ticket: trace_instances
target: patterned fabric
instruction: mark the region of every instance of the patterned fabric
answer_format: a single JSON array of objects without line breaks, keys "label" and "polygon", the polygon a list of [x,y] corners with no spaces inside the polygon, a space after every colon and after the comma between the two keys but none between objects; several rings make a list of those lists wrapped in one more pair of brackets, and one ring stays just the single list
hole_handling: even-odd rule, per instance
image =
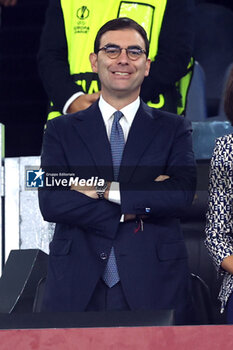
[{"label": "patterned fabric", "polygon": [[114,179],[117,180],[118,178],[119,170],[121,162],[123,152],[125,144],[124,136],[122,128],[119,122],[122,116],[123,116],[122,112],[118,111],[117,110],[114,114],[114,118],[111,131],[110,140],[112,156],[113,164],[114,175]]},{"label": "patterned fabric", "polygon": [[106,267],[104,271],[103,278],[103,279],[107,286],[111,288],[112,287],[119,282],[120,279],[118,271],[116,259],[114,249],[114,247],[112,247],[110,253]]},{"label": "patterned fabric", "polygon": [[[113,162],[114,180],[118,179],[119,170],[125,143],[123,131],[121,126],[119,122],[123,114],[119,111],[114,112],[114,118],[111,131],[110,140],[112,155]],[[112,247],[106,267],[103,276],[104,281],[110,288],[120,281],[120,279],[118,271],[116,259],[114,249],[114,247]]]},{"label": "patterned fabric", "polygon": [[233,135],[231,134],[218,138],[216,141],[214,152],[211,161],[209,180],[209,199],[207,215],[206,232],[206,236],[205,243],[213,260],[219,275],[220,274],[224,276],[222,285],[220,290],[219,297],[221,304],[221,312],[223,312],[229,297],[233,290],[233,275],[227,272],[221,268],[221,261],[228,256],[233,254],[233,222],[232,218],[233,178]]}]

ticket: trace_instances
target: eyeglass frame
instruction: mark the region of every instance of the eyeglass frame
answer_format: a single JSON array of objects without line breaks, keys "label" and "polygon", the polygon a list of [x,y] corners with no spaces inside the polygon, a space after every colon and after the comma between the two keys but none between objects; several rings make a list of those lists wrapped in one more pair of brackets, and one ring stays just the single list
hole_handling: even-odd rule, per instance
[{"label": "eyeglass frame", "polygon": [[[112,44],[108,44],[102,47],[103,48],[98,49],[97,53],[98,55],[98,52],[104,50],[106,54],[110,59],[114,59],[119,57],[121,54],[123,49],[126,50],[127,57],[131,60],[134,61],[138,60],[142,55],[143,54],[145,54],[147,58],[147,52],[143,49],[142,48],[135,45],[128,46],[127,48],[123,48],[118,45]],[[128,54],[128,50],[133,48],[138,50],[140,51],[140,55],[134,59],[130,58]],[[119,54],[115,57],[109,57],[106,51],[108,48],[112,48],[119,49]]]}]

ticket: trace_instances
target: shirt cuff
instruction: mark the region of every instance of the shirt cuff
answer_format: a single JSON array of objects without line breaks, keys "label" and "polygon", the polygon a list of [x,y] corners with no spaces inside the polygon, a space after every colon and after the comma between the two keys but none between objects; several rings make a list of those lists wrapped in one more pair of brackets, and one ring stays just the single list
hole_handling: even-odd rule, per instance
[{"label": "shirt cuff", "polygon": [[80,91],[81,92],[78,92],[72,95],[67,101],[64,106],[62,112],[64,113],[62,114],[67,114],[67,111],[69,107],[74,100],[80,96],[84,94],[84,93]]},{"label": "shirt cuff", "polygon": [[120,205],[121,203],[120,188],[120,184],[117,182],[112,182],[110,186],[108,198],[108,200],[112,202]]}]

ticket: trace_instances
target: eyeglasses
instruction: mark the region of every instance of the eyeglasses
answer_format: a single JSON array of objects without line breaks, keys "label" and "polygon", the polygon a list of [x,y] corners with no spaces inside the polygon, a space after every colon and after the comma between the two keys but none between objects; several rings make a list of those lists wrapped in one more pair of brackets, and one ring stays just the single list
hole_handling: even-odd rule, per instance
[{"label": "eyeglasses", "polygon": [[143,55],[141,54],[146,54],[146,51],[139,47],[135,46],[131,46],[127,48],[121,48],[120,46],[116,45],[106,45],[98,50],[97,53],[102,50],[105,51],[106,55],[111,59],[115,59],[115,58],[119,57],[123,49],[126,50],[126,53],[129,59],[134,61],[138,59]]}]

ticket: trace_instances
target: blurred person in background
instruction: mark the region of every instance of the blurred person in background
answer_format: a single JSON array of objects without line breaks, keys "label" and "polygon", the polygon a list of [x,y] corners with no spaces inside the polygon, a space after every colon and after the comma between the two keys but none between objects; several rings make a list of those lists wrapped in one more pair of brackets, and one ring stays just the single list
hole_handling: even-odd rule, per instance
[{"label": "blurred person in background", "polygon": [[[209,199],[207,215],[206,232],[206,236],[205,243],[213,259],[215,265],[219,274],[224,276],[219,296],[221,303],[221,312],[223,312],[226,306],[227,312],[227,323],[232,324],[233,322],[233,234],[233,220],[232,213],[233,209],[232,205],[233,195],[233,134],[229,134],[217,139],[211,162],[209,180]],[[233,68],[230,73],[228,82],[226,87],[224,105],[225,113],[233,126]]]},{"label": "blurred person in background", "polygon": [[0,5],[8,7],[6,6],[15,6],[16,5],[18,0],[0,0]]},{"label": "blurred person in background", "polygon": [[141,97],[149,106],[184,115],[187,89],[192,75],[192,56],[194,36],[194,0],[143,0],[139,3],[134,1],[104,0],[93,2],[87,0],[83,2],[71,0],[50,0],[44,28],[41,39],[41,44],[38,57],[39,63],[39,71],[47,94],[51,102],[49,120],[61,114],[72,113],[87,108],[99,98],[100,83],[97,74],[92,72],[88,57],[93,45],[96,31],[107,21],[118,17],[128,17],[133,19],[143,26],[147,33],[150,43],[150,51],[149,58],[152,60],[150,74],[143,83],[141,91]]}]

